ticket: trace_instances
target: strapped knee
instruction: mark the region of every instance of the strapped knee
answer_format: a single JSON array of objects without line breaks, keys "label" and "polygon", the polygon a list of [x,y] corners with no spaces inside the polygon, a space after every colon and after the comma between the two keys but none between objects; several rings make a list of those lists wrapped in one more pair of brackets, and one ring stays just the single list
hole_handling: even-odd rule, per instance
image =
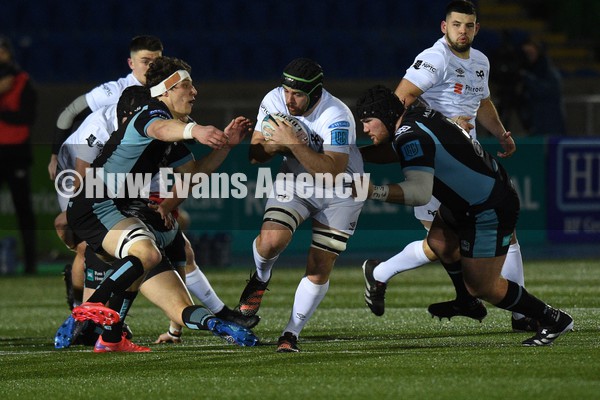
[{"label": "strapped knee", "polygon": [[263,218],[263,222],[273,222],[281,225],[289,229],[293,234],[301,221],[300,215],[294,210],[290,208],[276,207],[269,207],[266,211]]},{"label": "strapped knee", "polygon": [[346,249],[346,246],[349,235],[342,232],[336,231],[330,228],[314,228],[313,231],[311,247],[317,248],[326,251],[331,252],[338,255]]},{"label": "strapped knee", "polygon": [[118,241],[114,255],[117,258],[121,259],[125,257],[129,254],[129,250],[133,244],[141,240],[151,240],[156,243],[156,239],[153,233],[149,231],[147,227],[143,223],[139,222],[131,225],[125,229],[123,231]]}]

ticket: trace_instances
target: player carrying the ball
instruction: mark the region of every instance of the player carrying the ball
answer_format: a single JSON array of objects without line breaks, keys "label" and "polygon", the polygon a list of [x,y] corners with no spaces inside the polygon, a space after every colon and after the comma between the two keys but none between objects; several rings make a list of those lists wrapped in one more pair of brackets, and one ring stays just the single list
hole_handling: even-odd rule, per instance
[{"label": "player carrying the ball", "polygon": [[[270,91],[264,98],[259,109],[255,131],[252,137],[249,157],[253,163],[264,163],[277,154],[285,154],[280,172],[292,173],[296,176],[301,173],[338,175],[344,173],[363,173],[363,162],[356,145],[356,127],[352,113],[346,105],[323,88],[323,71],[320,65],[308,58],[299,58],[292,61],[285,67],[282,77],[282,85]],[[256,268],[242,294],[237,309],[244,315],[253,315],[257,313],[271,277],[272,268],[279,256],[290,242],[296,229],[303,221],[310,219],[312,223],[312,241],[309,251],[305,275],[298,285],[289,321],[278,341],[277,352],[298,352],[297,339],[300,333],[324,297],[329,287],[329,278],[338,255],[345,250],[347,240],[354,232],[363,203],[350,197],[344,198],[324,195],[327,191],[334,192],[332,187],[314,187],[314,196],[300,196],[293,184],[287,192],[271,196],[267,202],[260,233],[252,245]],[[275,118],[268,124],[273,128],[263,132],[262,121],[269,115],[273,116],[278,113],[293,116],[309,130],[307,143],[290,122]]]}]

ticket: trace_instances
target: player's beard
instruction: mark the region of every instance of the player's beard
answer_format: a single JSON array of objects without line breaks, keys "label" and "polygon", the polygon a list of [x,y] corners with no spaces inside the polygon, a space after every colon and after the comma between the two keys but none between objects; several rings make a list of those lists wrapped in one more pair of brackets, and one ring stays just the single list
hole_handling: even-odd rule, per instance
[{"label": "player's beard", "polygon": [[470,51],[472,41],[469,41],[464,44],[460,44],[454,41],[453,41],[448,37],[447,36],[447,41],[451,49],[458,53],[465,53],[469,51]]}]

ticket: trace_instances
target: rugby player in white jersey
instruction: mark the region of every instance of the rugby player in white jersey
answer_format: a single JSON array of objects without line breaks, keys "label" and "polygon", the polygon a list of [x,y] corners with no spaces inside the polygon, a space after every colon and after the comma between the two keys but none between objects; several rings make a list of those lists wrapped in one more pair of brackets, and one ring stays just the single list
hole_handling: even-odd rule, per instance
[{"label": "rugby player in white jersey", "polygon": [[[407,106],[420,100],[454,120],[476,139],[475,119],[498,139],[504,149],[496,155],[503,158],[511,156],[516,147],[510,132],[506,131],[491,100],[488,82],[490,67],[488,59],[482,52],[470,47],[479,29],[475,7],[468,1],[451,1],[446,8],[446,18],[441,23],[441,30],[444,35],[431,47],[419,53],[394,92]],[[386,284],[396,274],[422,266],[438,259],[424,240],[418,240],[407,245],[403,251],[386,261],[366,260],[362,267],[366,275],[374,277],[375,285],[367,285],[364,298],[372,312],[377,315],[383,315]],[[456,287],[457,300],[433,304],[428,308],[431,314],[440,318],[461,315],[480,320],[488,314],[483,304],[471,297],[465,295],[461,272],[446,269]],[[502,272],[504,277],[524,286],[523,264],[519,245],[514,234]],[[437,199],[433,198],[427,205],[414,208],[415,215],[428,230],[440,204]],[[513,312],[512,327],[515,331],[537,331],[537,322]]]},{"label": "rugby player in white jersey", "polygon": [[52,149],[51,158],[48,167],[50,179],[54,180],[56,176],[57,158],[60,147],[71,133],[74,122],[79,119],[83,119],[86,115],[108,105],[116,105],[122,92],[129,86],[143,86],[146,81],[145,74],[151,62],[162,54],[163,48],[161,41],[157,37],[142,35],[132,38],[129,46],[130,56],[127,61],[132,72],[117,80],[104,83],[96,87],[89,92],[78,97],[63,110],[57,120]]},{"label": "rugby player in white jersey", "polygon": [[[322,172],[334,177],[343,173],[363,173],[362,159],[356,145],[356,127],[352,113],[346,105],[323,88],[323,71],[320,65],[308,58],[299,58],[290,62],[283,70],[282,85],[270,91],[264,98],[259,109],[255,131],[251,140],[250,158],[253,163],[267,162],[276,154],[285,154],[280,172],[297,174],[307,173],[313,176]],[[313,233],[305,274],[298,285],[289,321],[278,341],[277,352],[298,352],[297,340],[300,333],[324,297],[329,287],[329,278],[338,255],[345,250],[347,240],[354,232],[363,203],[350,197],[334,196],[330,199],[316,193],[324,187],[314,186],[314,195],[310,197],[299,195],[298,187],[294,186],[288,191],[269,198],[266,205],[262,227],[252,246],[256,268],[242,294],[237,308],[245,315],[254,315],[258,310],[270,279],[273,266],[279,256],[290,242],[297,227],[307,219],[311,220]],[[281,113],[295,117],[308,129],[308,146],[297,138],[291,126],[283,122],[273,125],[268,142],[265,138],[261,123],[266,116]]]}]

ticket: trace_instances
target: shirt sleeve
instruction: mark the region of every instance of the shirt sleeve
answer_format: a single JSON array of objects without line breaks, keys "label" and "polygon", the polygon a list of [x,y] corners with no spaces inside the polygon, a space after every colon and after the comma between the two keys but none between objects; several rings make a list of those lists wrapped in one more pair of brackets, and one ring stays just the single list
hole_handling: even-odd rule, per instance
[{"label": "shirt sleeve", "polygon": [[412,83],[424,92],[425,92],[443,80],[443,76],[446,62],[443,55],[431,49],[428,49],[421,53],[415,58],[414,62],[406,71],[404,78]]}]

